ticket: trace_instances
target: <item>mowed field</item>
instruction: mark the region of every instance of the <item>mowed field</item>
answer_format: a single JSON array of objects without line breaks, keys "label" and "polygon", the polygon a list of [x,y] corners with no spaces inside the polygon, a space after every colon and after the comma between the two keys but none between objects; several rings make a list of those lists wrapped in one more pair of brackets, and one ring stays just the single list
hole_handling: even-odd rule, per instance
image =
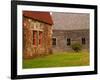
[{"label": "mowed field", "polygon": [[85,52],[87,51],[83,52],[60,52],[54,53],[50,55],[46,56],[44,56],[32,59],[24,59],[23,62],[23,68],[41,68],[56,67],[61,67],[76,66],[84,66],[89,65],[89,52]]}]

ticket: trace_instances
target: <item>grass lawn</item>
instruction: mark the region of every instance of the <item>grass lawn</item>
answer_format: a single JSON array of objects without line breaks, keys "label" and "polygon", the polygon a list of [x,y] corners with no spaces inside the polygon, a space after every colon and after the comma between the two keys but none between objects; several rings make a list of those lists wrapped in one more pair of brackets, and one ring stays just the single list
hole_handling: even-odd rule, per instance
[{"label": "grass lawn", "polygon": [[75,66],[82,66],[89,65],[89,52],[81,52],[77,53],[73,52],[57,52],[59,53],[55,53],[47,56],[35,58],[36,59],[24,59],[23,62],[23,68],[44,68],[47,67],[45,68],[50,67],[60,67]]}]

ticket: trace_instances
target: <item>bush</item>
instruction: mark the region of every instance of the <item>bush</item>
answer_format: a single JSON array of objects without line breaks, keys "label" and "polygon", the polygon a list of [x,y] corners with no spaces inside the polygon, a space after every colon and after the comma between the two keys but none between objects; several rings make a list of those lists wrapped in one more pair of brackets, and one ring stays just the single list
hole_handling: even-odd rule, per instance
[{"label": "bush", "polygon": [[71,45],[72,49],[76,52],[77,52],[81,51],[82,47],[82,45],[78,43],[75,43]]}]

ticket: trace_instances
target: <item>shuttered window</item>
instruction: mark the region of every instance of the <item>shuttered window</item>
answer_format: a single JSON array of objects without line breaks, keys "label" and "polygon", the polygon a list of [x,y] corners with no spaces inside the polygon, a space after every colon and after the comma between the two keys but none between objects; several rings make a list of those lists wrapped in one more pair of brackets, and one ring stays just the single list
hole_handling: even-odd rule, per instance
[{"label": "shuttered window", "polygon": [[39,31],[39,45],[42,46],[42,39],[43,35],[42,31]]},{"label": "shuttered window", "polygon": [[42,46],[42,42],[43,32],[41,31],[34,31],[33,29],[33,44],[34,46],[38,46],[38,45]]},{"label": "shuttered window", "polygon": [[36,46],[37,35],[37,31],[33,31],[33,45]]}]

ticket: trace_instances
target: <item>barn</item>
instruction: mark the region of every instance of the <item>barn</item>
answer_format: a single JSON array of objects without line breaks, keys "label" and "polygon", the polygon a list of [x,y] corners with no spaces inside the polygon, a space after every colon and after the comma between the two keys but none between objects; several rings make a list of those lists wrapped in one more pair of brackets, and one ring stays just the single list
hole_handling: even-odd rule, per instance
[{"label": "barn", "polygon": [[52,43],[52,27],[53,23],[52,18],[49,12],[45,12],[33,11],[23,11],[23,58],[33,58],[38,56],[47,55],[51,53]]},{"label": "barn", "polygon": [[53,28],[52,43],[53,46],[52,47],[53,51],[72,51],[71,45],[75,43],[77,43],[81,45],[82,45],[82,49],[85,50],[89,50],[89,38],[90,38],[89,34],[90,36],[89,25],[90,27],[89,23],[90,25],[89,20],[89,14],[87,13],[69,13],[65,12],[67,13],[59,12],[53,12],[52,14],[52,18],[54,22]]}]

